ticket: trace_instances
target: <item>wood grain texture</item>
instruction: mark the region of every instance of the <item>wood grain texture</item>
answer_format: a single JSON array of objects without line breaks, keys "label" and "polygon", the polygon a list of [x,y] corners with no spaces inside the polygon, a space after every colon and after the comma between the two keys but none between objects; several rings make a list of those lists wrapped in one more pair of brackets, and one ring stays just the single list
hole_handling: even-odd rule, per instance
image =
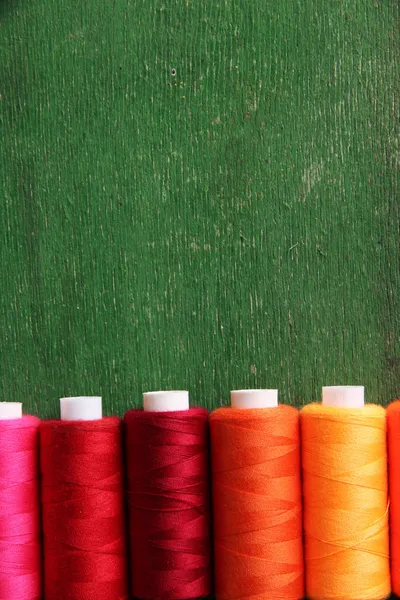
[{"label": "wood grain texture", "polygon": [[0,0],[1,253],[0,280],[1,358],[0,399],[24,400],[30,410],[45,417],[58,415],[57,398],[62,395],[103,394],[107,413],[120,413],[140,400],[141,391],[162,388],[189,388],[192,401],[211,407],[227,402],[230,388],[279,387],[281,401],[299,404],[319,398],[321,384],[365,384],[369,401],[387,402],[400,393],[399,298],[399,10],[396,2],[291,0],[196,2],[192,0],[34,1]]}]

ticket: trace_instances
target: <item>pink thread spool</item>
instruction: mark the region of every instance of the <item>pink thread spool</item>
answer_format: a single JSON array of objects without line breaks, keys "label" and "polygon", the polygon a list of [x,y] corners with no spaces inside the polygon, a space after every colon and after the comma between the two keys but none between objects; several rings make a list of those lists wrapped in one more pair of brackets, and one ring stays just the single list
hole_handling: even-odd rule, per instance
[{"label": "pink thread spool", "polygon": [[38,437],[39,418],[31,416],[22,416],[22,404],[12,402],[0,402],[0,600],[41,600],[41,554],[39,488]]}]

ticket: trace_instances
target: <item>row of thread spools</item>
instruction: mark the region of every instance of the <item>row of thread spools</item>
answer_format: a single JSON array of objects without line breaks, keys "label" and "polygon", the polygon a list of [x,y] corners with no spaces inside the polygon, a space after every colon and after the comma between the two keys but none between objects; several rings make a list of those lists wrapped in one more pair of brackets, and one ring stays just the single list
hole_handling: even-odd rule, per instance
[{"label": "row of thread spools", "polygon": [[[247,390],[231,392],[231,407],[208,412],[201,408],[189,408],[188,392],[154,392],[145,394],[143,410],[130,410],[123,419],[102,416],[101,397],[62,398],[60,420],[44,421],[22,414],[20,403],[0,403],[0,600],[121,600],[129,598],[179,600],[199,598],[215,593],[217,600],[298,600],[304,596],[322,600],[384,600],[393,591],[400,594],[400,402],[394,402],[387,408],[365,404],[363,387],[323,387],[322,403],[306,405],[301,411],[277,403],[277,390]],[[389,562],[389,517],[391,558]]]}]

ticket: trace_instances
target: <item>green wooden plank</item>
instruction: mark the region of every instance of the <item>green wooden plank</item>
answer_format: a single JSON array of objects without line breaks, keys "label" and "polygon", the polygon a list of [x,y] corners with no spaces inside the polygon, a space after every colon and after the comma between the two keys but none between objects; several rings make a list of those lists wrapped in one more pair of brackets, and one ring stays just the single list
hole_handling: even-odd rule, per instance
[{"label": "green wooden plank", "polygon": [[192,400],[213,407],[227,401],[230,388],[253,386],[280,387],[282,401],[299,404],[319,398],[321,384],[366,384],[368,401],[389,402],[399,391],[399,158],[398,9],[397,2],[304,0],[253,2],[235,0],[215,2],[127,0],[74,2],[0,0],[1,251],[0,276],[1,359],[0,398],[25,401],[30,409],[46,417],[58,414],[57,397],[72,394],[103,394],[107,412],[121,412],[140,401],[141,391],[162,388],[189,388]]}]

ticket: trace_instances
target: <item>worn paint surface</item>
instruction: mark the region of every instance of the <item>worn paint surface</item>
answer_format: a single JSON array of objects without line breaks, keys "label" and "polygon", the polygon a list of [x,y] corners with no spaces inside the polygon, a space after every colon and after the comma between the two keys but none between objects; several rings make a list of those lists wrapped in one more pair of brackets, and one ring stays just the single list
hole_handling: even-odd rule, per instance
[{"label": "worn paint surface", "polygon": [[400,147],[399,126],[399,15],[396,1],[345,0],[322,3],[316,0],[195,2],[191,0],[50,1],[0,0],[0,193],[1,242],[0,285],[1,353],[0,400],[21,400],[43,416],[58,415],[57,399],[60,395],[103,394],[107,412],[121,412],[140,401],[141,391],[162,388],[189,388],[192,400],[212,407],[227,401],[231,387],[280,387],[282,401],[300,404],[320,397],[321,384],[366,384],[368,401],[387,402],[400,392],[398,203]]}]

